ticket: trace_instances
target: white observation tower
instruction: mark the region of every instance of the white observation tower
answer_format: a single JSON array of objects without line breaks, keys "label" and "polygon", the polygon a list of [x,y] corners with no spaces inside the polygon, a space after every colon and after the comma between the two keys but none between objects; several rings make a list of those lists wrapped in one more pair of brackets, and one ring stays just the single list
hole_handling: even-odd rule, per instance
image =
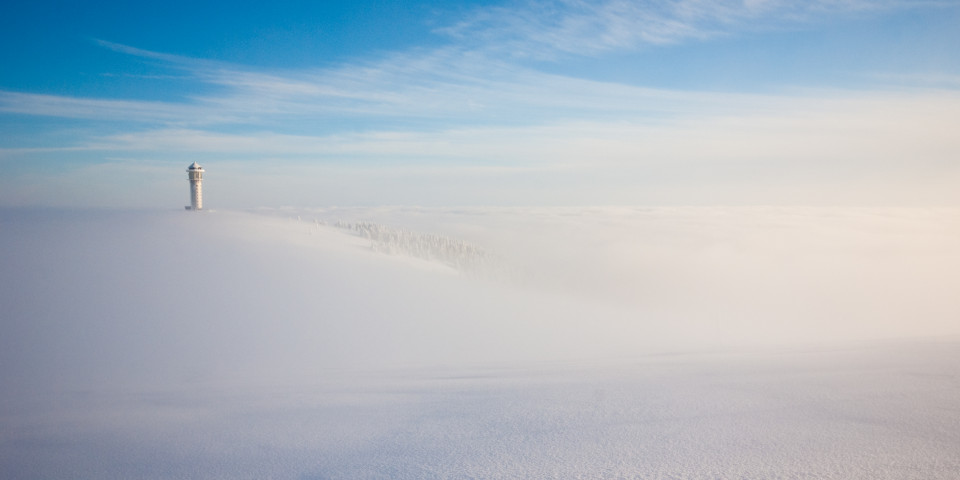
[{"label": "white observation tower", "polygon": [[190,183],[191,199],[191,205],[184,207],[188,210],[198,211],[202,209],[202,178],[204,170],[198,163],[194,162],[187,170]]}]

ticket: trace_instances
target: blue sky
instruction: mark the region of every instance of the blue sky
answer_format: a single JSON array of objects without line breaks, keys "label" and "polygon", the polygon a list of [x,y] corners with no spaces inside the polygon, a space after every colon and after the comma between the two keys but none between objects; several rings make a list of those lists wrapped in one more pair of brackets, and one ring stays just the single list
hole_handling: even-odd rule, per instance
[{"label": "blue sky", "polygon": [[207,167],[206,198],[209,207],[360,205],[560,205],[649,204],[957,205],[960,149],[960,2],[880,0],[566,1],[513,2],[115,2],[91,6],[76,2],[13,2],[0,17],[0,163],[0,206],[116,206],[177,208],[187,197],[185,167],[195,160]]}]

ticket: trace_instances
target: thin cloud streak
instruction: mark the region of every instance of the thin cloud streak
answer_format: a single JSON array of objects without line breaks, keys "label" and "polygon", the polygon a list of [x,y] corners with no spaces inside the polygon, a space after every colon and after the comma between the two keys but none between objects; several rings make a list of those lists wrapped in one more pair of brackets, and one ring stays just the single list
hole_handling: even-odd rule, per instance
[{"label": "thin cloud streak", "polygon": [[319,70],[265,72],[237,65],[147,50],[103,40],[93,41],[106,49],[160,63],[204,84],[221,87],[216,93],[191,97],[183,103],[96,99],[0,92],[0,111],[36,115],[186,125],[261,125],[282,130],[288,121],[306,119],[375,118],[396,122],[406,118],[420,122],[511,123],[534,124],[565,118],[655,116],[699,108],[712,100],[710,94],[652,89],[546,73],[514,63],[505,50],[520,56],[549,56],[558,53],[592,54],[702,38],[756,28],[755,23],[770,29],[786,20],[808,22],[850,13],[938,5],[945,2],[859,1],[818,1],[799,4],[780,1],[710,2],[687,0],[655,4],[619,1],[589,2],[566,0],[555,2],[529,2],[518,6],[483,9],[456,25],[441,30],[455,40],[446,47],[393,53],[374,60],[359,61]]},{"label": "thin cloud streak", "polygon": [[152,123],[179,121],[199,112],[196,106],[180,105],[164,102],[117,100],[97,98],[93,99],[53,95],[21,93],[0,90],[0,111],[9,113],[67,118],[133,121]]},{"label": "thin cloud streak", "polygon": [[[479,11],[473,17],[443,31],[457,42],[442,48],[414,50],[318,70],[265,72],[237,65],[146,50],[103,40],[94,40],[98,45],[122,54],[154,61],[207,85],[219,87],[214,93],[190,97],[188,102],[154,102],[66,97],[0,91],[0,111],[24,114],[184,126],[251,125],[282,131],[294,121],[349,119],[399,123],[407,118],[419,125],[461,123],[467,125],[498,124],[542,124],[568,119],[660,117],[711,108],[719,98],[730,104],[750,102],[753,96],[663,90],[589,80],[542,72],[516,64],[502,50],[524,53],[545,45],[557,52],[591,54],[614,49],[629,49],[715,35],[718,27],[702,28],[700,24],[721,25],[725,34],[752,27],[745,20],[771,27],[785,18],[807,21],[855,12],[907,8],[905,2],[815,1],[800,5],[779,1],[724,2],[678,1],[655,5],[615,0],[600,3],[565,0],[557,2],[534,2]],[[921,5],[939,5],[943,2],[925,2]]]},{"label": "thin cloud streak", "polygon": [[307,118],[322,119],[380,117],[399,119],[405,118],[474,124],[481,123],[540,123],[561,118],[652,116],[688,111],[731,99],[747,102],[752,96],[680,92],[585,80],[543,73],[482,58],[462,58],[447,51],[418,57],[400,53],[376,63],[315,72],[264,73],[246,70],[239,67],[209,69],[203,66],[191,71],[191,75],[206,83],[223,87],[223,91],[210,95],[192,97],[192,103],[155,102],[80,98],[61,96],[0,92],[0,111],[45,116],[201,126],[224,124],[269,125],[282,129],[286,121]]},{"label": "thin cloud streak", "polygon": [[[551,204],[563,198],[581,204],[699,204],[719,202],[746,203],[907,205],[956,203],[954,183],[960,179],[954,160],[960,144],[950,126],[960,123],[960,95],[948,92],[887,93],[856,98],[777,98],[773,104],[737,113],[679,117],[668,123],[581,121],[519,127],[494,126],[425,131],[382,131],[316,135],[293,135],[266,131],[237,134],[182,128],[164,128],[106,136],[84,144],[81,148],[164,164],[199,155],[214,163],[231,162],[217,196],[247,205],[314,205],[355,201],[422,204],[427,197],[458,205],[485,204],[499,197],[523,203]],[[62,184],[89,185],[91,176],[83,171],[61,176]],[[264,165],[269,165],[271,187],[263,186]]]},{"label": "thin cloud streak", "polygon": [[[884,92],[847,98],[829,92],[820,96],[704,98],[715,106],[696,115],[678,115],[670,122],[581,120],[518,127],[488,126],[422,131],[386,130],[369,132],[321,135],[293,135],[266,131],[240,135],[192,129],[155,129],[104,137],[86,144],[84,148],[111,150],[150,150],[166,147],[174,150],[286,155],[291,154],[314,155],[360,154],[365,155],[430,156],[444,158],[508,158],[536,162],[528,155],[532,149],[546,149],[550,154],[542,157],[554,159],[584,155],[588,149],[614,159],[624,152],[628,158],[642,154],[676,158],[685,155],[670,152],[694,152],[690,158],[743,157],[745,153],[757,151],[758,145],[766,145],[757,156],[798,157],[847,145],[866,154],[888,150],[897,141],[918,151],[940,148],[947,152],[958,147],[950,127],[960,121],[960,94],[950,91],[922,92]],[[713,138],[732,145],[706,152],[683,140]],[[802,147],[786,149],[789,144]]]},{"label": "thin cloud streak", "polygon": [[[199,67],[190,74],[205,82],[225,88],[218,94],[192,97],[193,103],[181,103],[79,98],[0,91],[0,111],[14,113],[99,120],[116,120],[173,126],[255,125],[281,132],[295,120],[380,118],[402,125],[402,119],[433,122],[444,129],[462,125],[538,125],[569,121],[635,121],[643,119],[662,121],[686,115],[738,114],[759,109],[780,111],[793,106],[797,98],[820,100],[860,94],[841,90],[772,95],[678,91],[587,80],[546,73],[482,58],[462,58],[450,52],[436,52],[418,57],[401,53],[371,64],[345,66],[339,69],[309,72],[263,73],[235,67]],[[904,96],[896,92],[877,92],[873,95]],[[930,90],[936,94],[950,90]]]},{"label": "thin cloud streak", "polygon": [[594,2],[579,0],[532,0],[518,5],[479,9],[470,17],[452,26],[440,28],[436,31],[485,50],[522,58],[552,59],[565,54],[592,55],[604,52],[703,40],[747,30],[794,28],[826,17],[930,6],[956,5],[950,2],[910,2],[899,0],[818,0],[803,2],[780,0],[728,0],[724,1],[678,0],[660,2],[617,0]]}]

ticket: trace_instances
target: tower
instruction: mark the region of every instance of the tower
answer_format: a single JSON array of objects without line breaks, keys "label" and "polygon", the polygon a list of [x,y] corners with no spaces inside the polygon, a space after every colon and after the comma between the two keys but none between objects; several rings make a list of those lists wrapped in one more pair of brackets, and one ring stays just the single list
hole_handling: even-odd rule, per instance
[{"label": "tower", "polygon": [[188,210],[193,210],[197,211],[202,209],[202,178],[204,170],[200,165],[195,162],[187,168],[187,170],[190,183],[191,199],[191,206],[184,207]]}]

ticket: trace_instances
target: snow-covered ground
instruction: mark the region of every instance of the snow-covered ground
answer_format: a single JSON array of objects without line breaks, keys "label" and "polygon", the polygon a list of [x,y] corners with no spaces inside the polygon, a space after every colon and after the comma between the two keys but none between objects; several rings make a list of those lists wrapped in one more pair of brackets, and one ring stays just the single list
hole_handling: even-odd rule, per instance
[{"label": "snow-covered ground", "polygon": [[960,313],[960,211],[948,209],[601,208],[593,209],[330,209],[241,212],[120,212],[5,210],[0,220],[0,478],[953,478],[960,469]]}]

